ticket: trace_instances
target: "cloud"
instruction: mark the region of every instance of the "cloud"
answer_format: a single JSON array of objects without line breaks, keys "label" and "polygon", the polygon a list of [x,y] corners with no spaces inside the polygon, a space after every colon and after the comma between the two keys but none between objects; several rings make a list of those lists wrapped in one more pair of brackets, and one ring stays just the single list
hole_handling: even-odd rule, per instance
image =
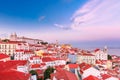
[{"label": "cloud", "polygon": [[[24,36],[35,38],[38,38],[49,42],[50,41],[57,41],[55,40],[64,41],[87,41],[104,40],[111,40],[113,39],[120,40],[120,22],[119,24],[120,18],[119,14],[120,12],[120,0],[88,0],[88,2],[86,3],[81,7],[77,10],[75,11],[71,17],[71,24],[65,24],[64,25],[58,24],[57,23],[53,25],[60,29],[53,29],[52,31],[52,28],[48,28],[44,30],[45,29],[38,29],[38,27],[35,31],[31,30],[26,31],[25,29],[21,29],[21,32],[17,29],[12,28],[11,30],[9,29],[1,29],[2,28],[6,27],[5,26],[1,26],[1,27],[0,30],[1,33],[8,32],[15,32],[15,30],[18,30],[18,31],[21,36],[25,35]],[[45,16],[41,16],[39,19],[41,21],[45,19]],[[32,25],[30,25],[30,27],[35,27]],[[71,26],[69,27],[68,25],[69,25]],[[64,30],[59,30],[62,29]],[[8,26],[10,26],[9,24]]]},{"label": "cloud", "polygon": [[88,27],[89,26],[93,27],[91,26],[95,26],[97,27],[98,25],[101,26],[99,25],[104,26],[102,25],[107,26],[111,26],[109,25],[113,24],[111,25],[118,24],[118,22],[120,19],[119,15],[120,11],[120,0],[110,0],[112,1],[106,0],[89,0],[84,6],[75,11],[75,12],[71,18],[72,22],[71,27],[72,29],[76,29],[80,28],[80,26],[86,27],[86,26]]},{"label": "cloud", "polygon": [[71,41],[75,42],[78,41],[76,42],[81,41],[98,41],[102,40],[100,41],[109,40],[107,41],[112,40],[120,40],[119,31],[120,31],[120,27],[118,25],[116,28],[110,27],[112,26],[106,27],[103,26],[96,28],[96,26],[92,26],[94,27],[81,27],[79,31],[73,30],[52,30],[48,29],[44,31],[40,30],[42,31],[37,30],[39,31],[30,32],[26,32],[20,33],[22,37],[23,35],[25,36],[34,38],[38,38],[49,42],[53,42],[57,40],[64,42],[64,41],[67,42]]},{"label": "cloud", "polygon": [[81,16],[91,11],[92,9],[93,11],[93,8],[97,6],[99,4],[100,0],[90,0],[90,1],[86,3],[83,7],[78,9],[73,15],[71,18],[72,19],[73,19],[78,16]]},{"label": "cloud", "polygon": [[[82,6],[82,7],[75,11],[73,15],[71,17],[71,22],[69,30],[70,29],[71,29],[69,33],[68,35],[68,33],[66,34],[62,32],[60,34],[52,35],[55,37],[58,35],[63,35],[65,36],[60,36],[61,39],[59,40],[66,39],[64,40],[79,41],[95,41],[104,40],[102,41],[107,40],[105,41],[110,40],[120,40],[120,36],[118,35],[120,35],[119,30],[120,32],[120,23],[119,25],[120,17],[119,15],[120,11],[120,0],[110,0],[112,1],[106,0],[88,0],[88,2]],[[53,24],[59,28],[63,29],[66,27],[63,25],[55,24]],[[68,38],[63,38],[66,37]]]},{"label": "cloud", "polygon": [[44,20],[46,16],[40,16],[39,18],[39,22],[40,21]]},{"label": "cloud", "polygon": [[71,27],[67,27],[59,24],[55,24],[53,25],[61,29],[65,30],[69,30],[70,28]]}]

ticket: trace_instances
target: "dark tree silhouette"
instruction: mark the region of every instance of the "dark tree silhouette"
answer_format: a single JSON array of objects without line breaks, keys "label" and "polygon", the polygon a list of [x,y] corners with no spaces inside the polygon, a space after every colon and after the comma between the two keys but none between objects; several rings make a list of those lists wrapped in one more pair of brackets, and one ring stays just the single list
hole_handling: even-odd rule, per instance
[{"label": "dark tree silhouette", "polygon": [[38,76],[37,72],[35,70],[31,70],[29,73],[32,75],[34,75]]},{"label": "dark tree silhouette", "polygon": [[6,39],[2,40],[2,42],[8,42],[9,40],[10,39]]},{"label": "dark tree silhouette", "polygon": [[110,56],[108,53],[108,60],[112,60],[111,54]]},{"label": "dark tree silhouette", "polygon": [[54,68],[49,66],[45,71],[44,74],[44,80],[45,80],[50,78],[50,74],[54,72],[55,69]]}]

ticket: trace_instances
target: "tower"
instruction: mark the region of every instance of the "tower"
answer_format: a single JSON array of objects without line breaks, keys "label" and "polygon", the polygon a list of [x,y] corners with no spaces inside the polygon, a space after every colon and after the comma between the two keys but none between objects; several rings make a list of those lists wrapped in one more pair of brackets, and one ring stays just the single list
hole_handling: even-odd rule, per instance
[{"label": "tower", "polygon": [[107,60],[108,58],[108,50],[107,46],[104,46],[103,53],[104,51],[104,60]]},{"label": "tower", "polygon": [[103,48],[104,53],[107,53],[108,49],[107,46],[104,46],[104,50]]},{"label": "tower", "polygon": [[10,39],[12,41],[17,41],[17,34],[16,33],[12,34],[11,32]]}]

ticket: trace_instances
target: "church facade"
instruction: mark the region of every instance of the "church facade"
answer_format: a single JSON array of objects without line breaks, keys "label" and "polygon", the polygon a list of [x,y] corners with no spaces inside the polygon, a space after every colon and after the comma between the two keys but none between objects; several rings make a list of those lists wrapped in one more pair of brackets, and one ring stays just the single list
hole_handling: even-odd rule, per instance
[{"label": "church facade", "polygon": [[22,36],[24,37],[18,37],[16,33],[14,33],[10,35],[10,41],[22,41],[32,44],[36,44],[42,42],[42,40],[37,39],[29,38]]}]

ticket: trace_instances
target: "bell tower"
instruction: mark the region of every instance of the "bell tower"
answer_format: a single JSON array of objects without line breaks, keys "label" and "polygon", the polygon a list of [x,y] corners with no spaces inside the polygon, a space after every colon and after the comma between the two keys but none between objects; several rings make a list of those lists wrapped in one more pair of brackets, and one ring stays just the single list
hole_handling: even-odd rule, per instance
[{"label": "bell tower", "polygon": [[11,32],[10,39],[12,41],[17,41],[17,34],[16,33],[12,34]]},{"label": "bell tower", "polygon": [[107,46],[106,47],[105,45],[103,50],[106,54],[108,51],[108,50]]}]

